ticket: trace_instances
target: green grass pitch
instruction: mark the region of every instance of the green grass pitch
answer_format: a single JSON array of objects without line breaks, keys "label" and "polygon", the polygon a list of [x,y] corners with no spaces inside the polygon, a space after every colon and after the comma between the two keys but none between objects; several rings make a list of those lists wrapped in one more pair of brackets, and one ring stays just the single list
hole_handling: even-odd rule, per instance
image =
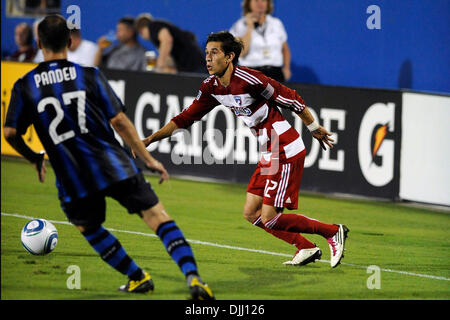
[{"label": "green grass pitch", "polygon": [[[242,210],[245,198],[246,185],[197,182],[175,179],[158,186],[156,177],[147,177],[169,213],[191,242],[201,275],[210,286],[219,300],[384,299],[437,299],[448,300],[450,296],[450,213],[415,208],[393,203],[357,200],[344,200],[321,196],[300,194],[298,212],[325,222],[346,224],[350,229],[343,263],[333,270],[325,259],[329,261],[329,249],[325,239],[315,235],[304,235],[323,250],[322,261],[302,267],[283,266],[296,249],[253,226],[242,218]],[[159,239],[136,215],[130,215],[114,200],[107,200],[107,219],[104,225],[117,236],[129,254],[140,266],[151,273],[156,289],[152,295],[131,295],[119,292],[117,288],[127,279],[104,263],[74,227],[66,223],[66,217],[60,208],[52,170],[49,165],[45,184],[39,183],[33,168],[23,161],[2,158],[1,171],[1,299],[113,299],[184,300],[189,296],[183,275],[170,258]],[[47,256],[33,256],[22,248],[20,240],[21,229],[27,221],[27,217],[37,217],[53,220],[59,233],[59,241],[55,250]],[[80,268],[81,289],[68,289],[67,282],[72,273],[67,273],[68,267],[74,265]],[[379,288],[369,289],[368,283],[374,284],[376,273],[367,270],[367,266],[377,266],[379,270]]]}]

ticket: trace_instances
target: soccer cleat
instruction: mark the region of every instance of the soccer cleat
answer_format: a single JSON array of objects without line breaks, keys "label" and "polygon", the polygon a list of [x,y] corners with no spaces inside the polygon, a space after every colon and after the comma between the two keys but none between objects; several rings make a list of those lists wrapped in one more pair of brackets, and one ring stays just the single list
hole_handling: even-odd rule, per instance
[{"label": "soccer cleat", "polygon": [[151,277],[149,273],[145,272],[144,273],[143,279],[135,281],[130,279],[126,285],[124,285],[120,286],[118,290],[123,292],[134,293],[148,293],[153,291],[154,289],[154,285]]},{"label": "soccer cleat", "polygon": [[350,230],[344,225],[339,224],[338,226],[339,228],[336,234],[333,236],[327,239],[327,240],[329,244],[331,257],[330,262],[331,267],[334,268],[339,264],[344,255],[345,245],[345,239],[347,238],[347,234]]},{"label": "soccer cleat", "polygon": [[305,249],[298,249],[292,260],[284,262],[283,264],[286,265],[300,266],[305,265],[309,263],[314,262],[321,259],[322,252],[321,252],[320,248],[316,247],[315,248]]},{"label": "soccer cleat", "polygon": [[215,300],[215,298],[212,292],[212,291],[207,284],[201,281],[198,276],[194,276],[190,282],[189,284],[189,288],[192,300]]}]

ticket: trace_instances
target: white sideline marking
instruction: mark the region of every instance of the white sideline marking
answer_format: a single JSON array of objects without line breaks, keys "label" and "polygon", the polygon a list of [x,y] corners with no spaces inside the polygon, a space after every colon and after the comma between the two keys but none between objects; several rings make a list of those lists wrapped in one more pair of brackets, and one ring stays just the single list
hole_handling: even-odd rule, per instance
[{"label": "white sideline marking", "polygon": [[[185,239],[191,243],[204,245],[228,249],[244,251],[265,254],[287,257],[292,257],[292,254],[287,254],[268,251],[248,248],[225,245],[214,243],[197,240]],[[380,268],[381,271],[400,274],[419,277],[432,279],[437,280],[450,281],[450,279],[442,276],[437,276],[424,274],[420,274],[411,272],[389,269],[384,268]],[[132,231],[116,229],[107,227],[109,231],[124,233],[139,235],[150,237],[159,237],[155,234]],[[8,216],[26,219],[36,219],[34,217],[11,213],[6,213],[2,212],[1,215],[4,216]],[[341,262],[342,265],[363,269],[367,269],[367,266],[358,265],[350,263]],[[69,221],[64,221],[48,220],[49,221],[56,224],[72,225]],[[322,259],[317,262],[329,263],[331,261]]]}]

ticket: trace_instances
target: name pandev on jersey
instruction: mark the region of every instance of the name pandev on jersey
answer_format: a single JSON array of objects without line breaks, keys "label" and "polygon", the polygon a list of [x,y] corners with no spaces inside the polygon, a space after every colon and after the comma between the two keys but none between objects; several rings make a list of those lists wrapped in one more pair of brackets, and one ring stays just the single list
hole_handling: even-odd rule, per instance
[{"label": "name pandev on jersey", "polygon": [[279,158],[279,162],[294,161],[305,148],[304,144],[300,135],[286,120],[281,113],[278,107],[286,108],[298,114],[302,112],[305,107],[305,103],[295,90],[291,89],[255,70],[237,65],[233,71],[229,86],[223,86],[215,75],[208,77],[201,85],[198,95],[192,104],[171,120],[180,128],[187,128],[195,121],[199,120],[216,106],[220,104],[231,109],[235,114],[241,118],[257,137],[263,151],[261,162],[269,162],[273,159]]}]

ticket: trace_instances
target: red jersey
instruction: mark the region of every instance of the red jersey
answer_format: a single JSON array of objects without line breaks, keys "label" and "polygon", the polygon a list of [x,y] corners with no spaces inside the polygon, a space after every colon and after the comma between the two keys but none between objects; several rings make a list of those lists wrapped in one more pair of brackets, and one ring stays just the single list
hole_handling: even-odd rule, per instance
[{"label": "red jersey", "polygon": [[232,110],[252,131],[256,135],[261,146],[262,154],[261,163],[267,163],[276,158],[281,162],[292,161],[298,158],[305,147],[299,134],[282,115],[278,107],[289,109],[298,114],[305,108],[305,103],[295,90],[291,89],[255,70],[246,67],[236,66],[233,71],[229,85],[225,87],[215,75],[208,76],[201,85],[198,95],[191,105],[178,115],[172,119],[178,128],[187,128],[205,115],[215,107],[220,104]]}]

